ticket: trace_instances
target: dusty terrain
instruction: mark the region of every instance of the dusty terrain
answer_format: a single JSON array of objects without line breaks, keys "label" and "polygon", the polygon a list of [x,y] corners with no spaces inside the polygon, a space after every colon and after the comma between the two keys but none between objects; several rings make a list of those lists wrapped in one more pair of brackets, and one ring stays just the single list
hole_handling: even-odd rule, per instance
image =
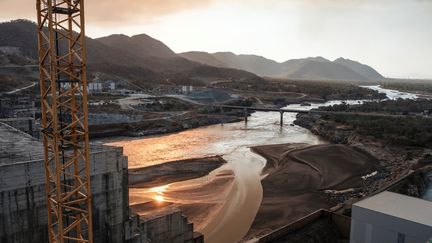
[{"label": "dusty terrain", "polygon": [[372,157],[364,153],[342,145],[322,145],[310,146],[303,144],[282,144],[280,145],[270,145],[254,147],[253,151],[261,155],[267,159],[268,163],[263,174],[268,174],[262,181],[264,193],[262,203],[254,222],[246,238],[267,233],[300,218],[321,208],[331,208],[336,204],[328,200],[328,197],[323,190],[342,190],[362,186],[362,176],[374,171],[377,161]]},{"label": "dusty terrain", "polygon": [[192,159],[171,162],[167,162],[162,164],[150,166],[142,168],[130,169],[129,172],[129,188],[151,188],[166,185],[173,182],[177,182],[202,177],[227,162],[218,156],[204,158]]},{"label": "dusty terrain", "polygon": [[[358,198],[366,196],[390,186],[401,178],[407,175],[412,171],[431,164],[431,150],[423,146],[410,146],[403,143],[399,145],[392,143],[392,140],[382,138],[378,138],[371,135],[367,136],[360,134],[357,128],[350,124],[345,124],[329,119],[325,119],[318,115],[306,115],[298,115],[295,123],[310,130],[310,131],[332,143],[343,144],[349,147],[365,151],[369,154],[378,159],[379,163],[377,165],[376,173],[365,181],[363,188],[354,194],[350,192],[336,195],[338,197],[334,197],[335,201],[343,203],[348,199],[355,197]],[[391,123],[386,126],[395,126]],[[378,135],[384,132],[378,131]],[[402,129],[407,129],[410,127],[405,127]],[[421,140],[423,137],[419,137]]]}]

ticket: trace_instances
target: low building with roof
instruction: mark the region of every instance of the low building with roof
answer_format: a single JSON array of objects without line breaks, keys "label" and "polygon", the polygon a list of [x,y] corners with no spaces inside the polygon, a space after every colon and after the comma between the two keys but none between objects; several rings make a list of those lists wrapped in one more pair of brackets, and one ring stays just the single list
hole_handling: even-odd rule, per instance
[{"label": "low building with roof", "polygon": [[432,202],[418,198],[408,196],[388,191],[385,191],[378,194],[353,204],[352,209],[351,230],[350,243],[383,243],[387,242],[404,243],[419,243],[432,242]]}]

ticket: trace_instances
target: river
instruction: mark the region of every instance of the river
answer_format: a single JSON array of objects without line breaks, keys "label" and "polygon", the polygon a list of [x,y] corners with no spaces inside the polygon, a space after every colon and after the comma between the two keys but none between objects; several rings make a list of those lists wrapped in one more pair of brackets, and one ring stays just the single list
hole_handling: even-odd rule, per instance
[{"label": "river", "polygon": [[[156,188],[144,189],[130,189],[131,204],[139,203],[150,200],[156,200],[181,204],[193,203],[210,204],[216,205],[204,220],[202,219],[195,223],[195,229],[204,234],[206,242],[235,242],[243,238],[248,231],[259,208],[262,198],[261,173],[266,163],[265,159],[249,150],[251,146],[286,143],[296,143],[319,144],[325,142],[307,130],[293,124],[297,113],[284,113],[284,127],[279,125],[280,114],[276,112],[256,112],[251,115],[247,124],[241,122],[197,128],[173,134],[157,136],[148,138],[130,139],[109,143],[111,145],[124,147],[124,153],[128,156],[130,168],[159,164],[163,162],[216,155],[221,155],[228,163],[217,169],[204,178],[175,183]],[[226,175],[228,170],[233,176],[231,183],[226,185],[224,190],[220,191],[204,190],[199,189]],[[403,98],[417,98],[413,94],[383,89],[378,86],[367,86],[370,88],[387,94],[390,99]],[[309,109],[343,103],[340,101],[331,101],[323,104],[314,104],[310,106],[290,105],[285,108],[291,109]],[[187,193],[177,193],[181,191],[193,191],[194,188],[201,192]],[[364,101],[345,101],[349,104],[356,104]]]}]

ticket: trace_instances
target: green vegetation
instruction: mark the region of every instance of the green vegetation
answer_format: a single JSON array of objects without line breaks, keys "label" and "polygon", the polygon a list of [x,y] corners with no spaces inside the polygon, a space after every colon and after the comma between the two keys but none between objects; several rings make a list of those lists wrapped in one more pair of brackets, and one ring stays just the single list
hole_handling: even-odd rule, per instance
[{"label": "green vegetation", "polygon": [[[390,144],[397,145],[412,146],[432,148],[432,119],[420,116],[394,117],[371,117],[359,116],[337,115],[325,115],[322,119],[351,127],[358,133],[365,136],[371,136],[385,141]],[[419,113],[432,108],[432,101],[426,100],[403,100],[399,99],[394,101],[386,101],[379,103],[375,102],[367,103],[360,105],[351,106],[347,105],[337,105],[330,107],[322,107],[321,110],[340,111],[377,112],[392,113]]]},{"label": "green vegetation", "polygon": [[432,80],[406,80],[390,79],[392,80],[387,80],[380,83],[383,88],[400,90],[401,91],[421,92],[422,93],[432,93]]},{"label": "green vegetation", "polygon": [[372,112],[381,112],[395,114],[423,113],[425,110],[432,111],[432,100],[423,100],[399,99],[397,100],[390,100],[379,102],[368,102],[361,105],[350,105],[346,104],[336,105],[328,107],[322,107],[321,110],[334,111],[339,111]]},{"label": "green vegetation", "polygon": [[343,99],[349,100],[362,99],[378,99],[385,98],[385,95],[369,89],[360,87],[357,85],[352,83],[336,81],[312,81],[300,80],[302,81],[294,80],[268,80],[265,82],[229,82],[219,83],[218,86],[221,87],[234,89],[247,91],[266,92],[290,92],[307,94],[313,97],[321,98],[326,100]]},{"label": "green vegetation", "polygon": [[345,116],[328,116],[327,119],[333,120],[333,121],[347,125],[351,125],[359,134],[367,136],[372,136],[376,138],[381,139],[395,145],[414,146],[432,148],[432,123],[430,119],[419,117],[392,118],[384,117],[377,118]]}]

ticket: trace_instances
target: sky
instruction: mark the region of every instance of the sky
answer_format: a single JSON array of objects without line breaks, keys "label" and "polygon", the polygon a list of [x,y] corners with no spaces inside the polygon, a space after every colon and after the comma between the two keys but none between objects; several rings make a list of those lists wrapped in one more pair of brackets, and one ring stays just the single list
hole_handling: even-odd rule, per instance
[{"label": "sky", "polygon": [[[130,35],[145,33],[165,43],[177,53],[188,51],[204,51],[208,52],[229,51],[239,54],[255,54],[281,62],[291,59],[313,56],[322,56],[331,60],[341,57],[352,59],[370,65],[386,77],[401,78],[432,78],[432,0],[120,0],[86,0],[86,34],[93,38],[120,33]],[[35,20],[35,0],[0,0],[0,21],[22,18]]]}]

